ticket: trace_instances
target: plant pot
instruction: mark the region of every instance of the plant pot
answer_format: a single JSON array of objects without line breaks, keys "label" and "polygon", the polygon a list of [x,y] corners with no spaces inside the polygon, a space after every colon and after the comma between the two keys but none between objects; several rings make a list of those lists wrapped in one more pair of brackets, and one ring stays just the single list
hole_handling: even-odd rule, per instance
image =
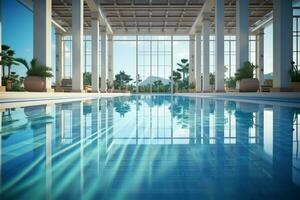
[{"label": "plant pot", "polygon": [[236,88],[237,88],[239,92],[257,92],[259,88],[259,83],[258,79],[254,78],[255,79],[249,78],[245,79],[243,79],[239,81],[238,80],[236,84]]},{"label": "plant pot", "polygon": [[300,92],[300,82],[291,82],[289,86],[292,90],[294,92]]},{"label": "plant pot", "polygon": [[25,78],[24,83],[25,90],[31,92],[45,92],[46,90],[46,78],[44,77],[33,76],[29,76]]},{"label": "plant pot", "polygon": [[12,91],[12,80],[7,80],[6,83],[6,90],[8,91]]}]

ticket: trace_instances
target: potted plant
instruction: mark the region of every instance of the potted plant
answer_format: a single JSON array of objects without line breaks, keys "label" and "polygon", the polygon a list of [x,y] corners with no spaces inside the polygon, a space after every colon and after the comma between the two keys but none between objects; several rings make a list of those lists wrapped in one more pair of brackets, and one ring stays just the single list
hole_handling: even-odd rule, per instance
[{"label": "potted plant", "polygon": [[37,60],[38,59],[32,59],[32,60],[30,63],[30,67],[28,67],[27,76],[24,81],[24,86],[26,91],[35,92],[42,92],[46,91],[46,79],[49,78],[53,77],[52,73],[51,72],[51,68],[48,67],[40,64]]},{"label": "potted plant", "polygon": [[289,73],[291,80],[290,87],[293,91],[298,92],[300,91],[300,74],[298,68],[298,66],[296,66],[294,61],[292,61],[291,64],[291,70],[290,68]]},{"label": "potted plant", "polygon": [[239,71],[235,74],[236,82],[236,90],[237,88],[239,92],[257,92],[259,88],[259,83],[258,79],[254,78],[253,79],[253,74],[254,70],[258,67],[252,63],[248,61],[246,62],[245,62],[242,68],[238,70]]},{"label": "potted plant", "polygon": [[228,80],[227,78],[225,82],[226,86],[226,91],[234,91],[236,87],[236,79],[233,77],[229,77]]},{"label": "potted plant", "polygon": [[113,88],[113,84],[111,83],[109,83],[111,82],[107,80],[107,92],[111,93]]},{"label": "potted plant", "polygon": [[195,92],[195,82],[194,84],[193,82],[189,84],[189,92]]}]

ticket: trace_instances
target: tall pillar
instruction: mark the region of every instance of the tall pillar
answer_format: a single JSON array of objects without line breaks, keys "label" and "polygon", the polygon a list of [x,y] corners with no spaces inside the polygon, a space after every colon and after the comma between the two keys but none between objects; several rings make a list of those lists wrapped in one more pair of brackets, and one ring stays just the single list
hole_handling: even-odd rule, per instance
[{"label": "tall pillar", "polygon": [[203,14],[203,19],[202,23],[203,27],[202,26],[203,44],[203,92],[208,92],[210,91],[209,82],[209,78],[210,64],[209,60],[210,60],[209,56],[210,50],[210,40],[209,42],[210,34],[210,21],[208,12]]},{"label": "tall pillar", "polygon": [[248,12],[249,12],[248,5],[248,1],[250,0],[236,0],[236,70],[240,69],[243,66],[244,62],[248,61],[249,59],[249,31]]},{"label": "tall pillar", "polygon": [[113,35],[108,35],[107,48],[108,59],[107,64],[108,62],[108,81],[111,87],[113,86],[114,74],[114,69],[113,58],[114,60],[113,53]]},{"label": "tall pillar", "polygon": [[264,29],[260,29],[257,34],[256,37],[256,63],[258,66],[257,72],[257,76],[260,85],[264,84]]},{"label": "tall pillar", "polygon": [[[0,0],[0,48],[2,45],[2,0]],[[0,66],[0,92],[4,90],[4,88],[2,86],[2,66]],[[1,55],[0,57],[0,62],[1,60]]]},{"label": "tall pillar", "polygon": [[195,76],[196,80],[196,92],[200,92],[202,90],[202,86],[201,69],[201,34],[199,30],[197,33],[196,31],[196,78]]},{"label": "tall pillar", "polygon": [[279,91],[286,90],[289,84],[290,80],[289,74],[288,72],[291,66],[290,63],[293,59],[292,54],[292,1],[280,0],[274,0],[273,3],[273,89]]},{"label": "tall pillar", "polygon": [[189,84],[195,84],[195,37],[194,35],[190,35],[189,46]]},{"label": "tall pillar", "polygon": [[63,54],[64,50],[63,43],[62,37],[63,38],[62,34],[57,28],[56,30],[56,87],[60,87],[61,86],[61,82],[64,76],[64,58]]},{"label": "tall pillar", "polygon": [[215,91],[218,92],[224,92],[224,0],[216,0],[215,13],[215,65],[216,63],[215,72]]},{"label": "tall pillar", "polygon": [[83,31],[84,9],[84,0],[72,0],[72,63],[73,67],[72,74],[72,88],[73,92],[82,92],[83,90],[83,69],[82,71],[83,65]]},{"label": "tall pillar", "polygon": [[106,33],[106,29],[105,27],[101,29],[101,92],[106,92],[107,87],[106,80],[106,66],[107,68],[106,63],[106,39],[107,35]]},{"label": "tall pillar", "polygon": [[99,91],[99,51],[99,20],[98,13],[92,13],[92,29],[91,33],[92,37],[92,91],[98,93]]},{"label": "tall pillar", "polygon": [[[34,0],[33,9],[33,24],[34,29],[33,34],[33,57],[37,59],[38,59],[39,63],[40,63],[48,67],[52,67],[51,60],[51,30],[52,8],[52,0]],[[51,89],[51,78],[47,78],[46,81],[46,86],[45,91],[50,91]]]}]

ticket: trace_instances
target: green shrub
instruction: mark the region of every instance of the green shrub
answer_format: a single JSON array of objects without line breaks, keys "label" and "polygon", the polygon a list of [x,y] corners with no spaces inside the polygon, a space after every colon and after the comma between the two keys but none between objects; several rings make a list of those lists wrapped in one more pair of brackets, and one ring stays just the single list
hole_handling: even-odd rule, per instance
[{"label": "green shrub", "polygon": [[53,77],[51,70],[52,69],[48,67],[40,64],[37,60],[38,59],[32,59],[32,61],[30,63],[30,67],[29,67],[27,72],[27,76],[32,76],[45,77],[49,78]]},{"label": "green shrub", "polygon": [[244,79],[250,78],[254,78],[253,77],[254,70],[258,67],[256,66],[252,63],[248,61],[244,63],[242,68],[237,71],[239,72],[235,73],[235,76],[237,81]]},{"label": "green shrub", "polygon": [[294,61],[292,61],[291,64],[292,67],[291,68],[289,71],[290,79],[291,77],[291,82],[300,82],[300,74],[298,68],[298,66],[296,66]]}]

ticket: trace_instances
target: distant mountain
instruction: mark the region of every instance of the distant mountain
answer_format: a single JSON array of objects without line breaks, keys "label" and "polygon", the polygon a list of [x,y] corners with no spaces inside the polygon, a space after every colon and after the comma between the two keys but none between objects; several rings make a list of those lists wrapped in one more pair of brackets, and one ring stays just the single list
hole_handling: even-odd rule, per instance
[{"label": "distant mountain", "polygon": [[267,80],[273,80],[273,72],[265,74],[264,75],[264,79]]},{"label": "distant mountain", "polygon": [[159,77],[153,76],[149,76],[138,85],[140,86],[145,86],[151,84],[152,84],[156,81],[159,81],[160,80],[164,85],[169,84],[170,81],[167,79]]}]

